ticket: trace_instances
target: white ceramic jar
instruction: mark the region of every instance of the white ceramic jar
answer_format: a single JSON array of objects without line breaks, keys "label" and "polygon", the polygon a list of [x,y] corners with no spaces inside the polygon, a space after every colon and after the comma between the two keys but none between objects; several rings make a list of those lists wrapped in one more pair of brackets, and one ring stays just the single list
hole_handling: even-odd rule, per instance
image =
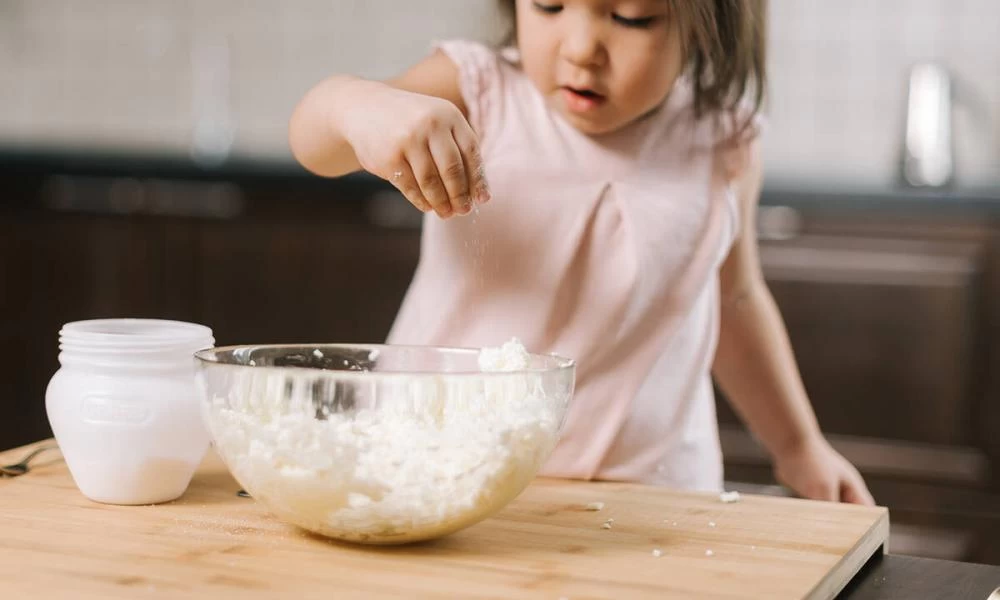
[{"label": "white ceramic jar", "polygon": [[214,346],[212,331],[202,325],[173,321],[142,319],[108,319],[67,323],[60,332],[60,368],[50,380],[45,398],[49,422],[75,483],[83,494],[96,502],[132,505],[166,502],[182,496],[209,445],[209,435],[203,422],[196,383],[194,351]]}]

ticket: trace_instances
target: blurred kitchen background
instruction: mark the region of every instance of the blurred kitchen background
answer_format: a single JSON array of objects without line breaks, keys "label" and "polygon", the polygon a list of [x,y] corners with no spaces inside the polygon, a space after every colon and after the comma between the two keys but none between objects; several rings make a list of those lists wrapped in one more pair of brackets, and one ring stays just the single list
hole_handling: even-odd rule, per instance
[{"label": "blurred kitchen background", "polygon": [[[329,72],[346,71],[377,78],[392,75],[426,53],[432,40],[457,35],[497,41],[505,28],[491,0],[287,0],[282,2],[233,0],[0,0],[0,402],[0,449],[50,436],[44,413],[44,385],[57,368],[57,329],[68,320],[118,316],[179,318],[211,325],[220,344],[265,342],[380,341],[387,331],[417,261],[420,220],[391,188],[364,174],[330,182],[309,176],[291,161],[286,141],[286,118],[304,91]],[[764,142],[767,176],[759,219],[765,273],[784,314],[820,422],[838,448],[861,469],[878,501],[892,509],[892,552],[1000,564],[1000,38],[1000,3],[995,0],[772,0],[768,121]],[[777,493],[765,456],[720,399],[727,478],[739,489]]]}]

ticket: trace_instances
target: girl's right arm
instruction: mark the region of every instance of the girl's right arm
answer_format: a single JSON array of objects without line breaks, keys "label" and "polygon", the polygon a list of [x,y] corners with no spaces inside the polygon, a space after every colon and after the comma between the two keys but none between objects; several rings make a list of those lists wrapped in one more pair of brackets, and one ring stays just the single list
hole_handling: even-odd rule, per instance
[{"label": "girl's right arm", "polygon": [[442,218],[470,212],[473,202],[486,202],[490,196],[483,175],[478,139],[467,119],[467,111],[460,92],[457,66],[439,50],[400,76],[385,83],[348,76],[333,76],[321,82],[306,94],[294,111],[289,128],[290,145],[294,156],[305,168],[319,175],[333,177],[364,169],[392,183],[421,211],[433,210]]}]

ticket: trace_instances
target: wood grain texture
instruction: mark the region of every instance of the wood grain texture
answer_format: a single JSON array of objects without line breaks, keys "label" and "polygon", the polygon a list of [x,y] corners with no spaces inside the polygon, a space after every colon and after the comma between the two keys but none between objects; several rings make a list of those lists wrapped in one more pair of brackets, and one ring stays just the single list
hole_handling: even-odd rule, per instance
[{"label": "wood grain texture", "polygon": [[[500,515],[452,536],[432,543],[392,548],[368,548],[334,543],[283,524],[251,500],[236,497],[238,487],[219,460],[210,453],[185,496],[175,502],[157,506],[121,507],[96,504],[81,496],[57,453],[46,453],[28,475],[0,481],[0,597],[137,598],[457,598],[769,598],[833,598],[872,555],[885,546],[888,532],[887,510],[768,497],[745,497],[738,503],[724,504],[714,495],[680,493],[641,485],[538,480]],[[0,465],[17,461],[27,448],[0,454]],[[592,501],[606,504],[600,513],[585,510]],[[600,528],[609,517],[615,519],[611,529]]]}]

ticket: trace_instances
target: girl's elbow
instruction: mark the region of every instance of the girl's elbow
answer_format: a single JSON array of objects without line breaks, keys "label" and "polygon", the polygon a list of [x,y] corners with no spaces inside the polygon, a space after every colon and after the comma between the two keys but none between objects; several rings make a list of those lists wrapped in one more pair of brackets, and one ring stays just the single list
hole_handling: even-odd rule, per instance
[{"label": "girl's elbow", "polygon": [[326,176],[323,166],[307,149],[307,145],[303,142],[299,134],[294,127],[289,127],[288,143],[291,154],[294,160],[307,171],[315,175],[322,176]]},{"label": "girl's elbow", "polygon": [[747,276],[723,286],[720,293],[720,302],[723,312],[741,311],[758,300],[766,300],[770,293],[763,276]]},{"label": "girl's elbow", "polygon": [[289,122],[288,129],[288,144],[290,152],[294,160],[310,173],[323,177],[334,177],[343,174],[336,171],[324,146],[328,146],[320,137],[321,127],[300,108],[296,108]]}]

